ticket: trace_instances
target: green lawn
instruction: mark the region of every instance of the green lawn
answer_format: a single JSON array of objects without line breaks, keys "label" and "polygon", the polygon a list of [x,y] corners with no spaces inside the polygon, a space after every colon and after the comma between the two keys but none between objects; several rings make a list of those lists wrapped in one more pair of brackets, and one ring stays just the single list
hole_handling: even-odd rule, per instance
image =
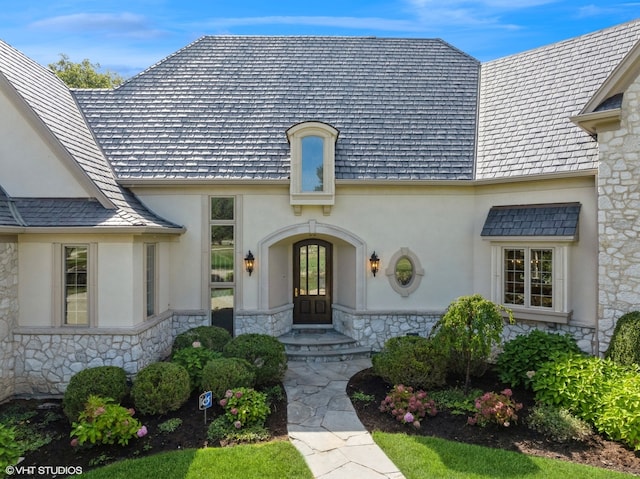
[{"label": "green lawn", "polygon": [[134,460],[125,460],[82,474],[83,479],[159,479],[163,478],[180,479],[283,479],[287,478],[312,479],[312,475],[303,458],[293,445],[286,441],[278,441],[255,445],[247,445],[225,448],[192,449],[158,454]]},{"label": "green lawn", "polygon": [[489,448],[442,440],[438,438],[374,432],[373,436],[375,441],[408,479],[513,479],[517,478],[534,479],[612,479],[637,477],[632,475],[576,464],[569,462],[524,455],[516,452]]}]

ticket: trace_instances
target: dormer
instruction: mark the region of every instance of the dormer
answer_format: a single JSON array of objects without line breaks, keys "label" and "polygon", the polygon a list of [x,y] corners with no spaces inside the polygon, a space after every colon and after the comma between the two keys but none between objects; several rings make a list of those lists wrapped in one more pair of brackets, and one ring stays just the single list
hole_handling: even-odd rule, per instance
[{"label": "dormer", "polygon": [[330,125],[322,122],[311,121],[296,124],[287,130],[286,134],[291,148],[290,203],[293,207],[296,215],[301,214],[303,205],[319,205],[323,207],[323,214],[330,215],[331,207],[335,202],[335,145],[340,132]]}]

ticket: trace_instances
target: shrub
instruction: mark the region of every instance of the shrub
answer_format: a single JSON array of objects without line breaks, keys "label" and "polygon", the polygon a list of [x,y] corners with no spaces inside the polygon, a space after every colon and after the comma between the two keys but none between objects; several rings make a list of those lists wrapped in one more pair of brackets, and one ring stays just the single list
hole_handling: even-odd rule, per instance
[{"label": "shrub", "polygon": [[420,421],[425,418],[427,414],[434,417],[437,413],[434,401],[428,398],[427,393],[422,390],[415,392],[412,387],[406,387],[403,385],[396,385],[381,403],[379,410],[382,412],[389,412],[395,419],[404,424],[411,424],[418,429],[421,426]]},{"label": "shrub", "polygon": [[85,404],[90,395],[96,395],[104,397],[109,397],[118,403],[122,401],[128,393],[127,378],[124,369],[113,366],[101,366],[83,370],[72,376],[64,394],[63,401],[63,410],[70,422],[77,421],[80,413],[84,410]]},{"label": "shrub", "polygon": [[626,365],[640,365],[640,311],[635,311],[626,314],[619,318],[617,322],[608,348],[604,356],[619,364]]},{"label": "shrub", "polygon": [[73,422],[71,434],[73,438],[71,442],[73,446],[82,445],[88,441],[92,444],[112,444],[127,445],[130,439],[137,437],[142,437],[147,434],[147,428],[131,416],[136,412],[132,409],[127,409],[115,403],[112,399],[91,395],[88,399],[84,410],[80,413],[78,422]]},{"label": "shrub", "polygon": [[218,359],[222,357],[221,353],[213,350],[202,347],[191,347],[193,346],[177,350],[173,355],[171,361],[184,367],[188,373],[191,381],[191,386],[193,390],[200,386],[202,379],[202,374],[204,366],[211,360]]},{"label": "shrub", "polygon": [[595,418],[600,415],[603,406],[602,397],[616,386],[617,381],[629,372],[629,368],[615,364],[612,360],[605,360],[595,357],[588,357],[581,354],[571,353],[558,357],[554,360],[543,364],[533,377],[532,387],[537,401],[567,409],[578,417],[592,424]]},{"label": "shrub", "polygon": [[192,347],[194,342],[200,343],[202,347],[211,350],[221,352],[226,344],[232,339],[230,334],[226,329],[215,326],[200,326],[186,331],[177,335],[173,343],[172,354],[181,349]]},{"label": "shrub", "polygon": [[469,389],[472,366],[478,362],[488,360],[493,347],[500,344],[504,323],[502,312],[507,314],[510,322],[514,322],[511,311],[476,294],[476,295],[460,297],[450,304],[445,314],[434,326],[431,335],[437,342],[451,352],[452,356],[458,356],[464,367],[465,382],[464,386],[465,392]]},{"label": "shrub", "polygon": [[531,389],[532,377],[541,365],[559,355],[566,353],[577,353],[581,352],[573,336],[544,332],[536,329],[525,335],[520,335],[505,344],[503,350],[497,358],[497,370],[501,380],[513,387],[523,386],[527,389]]},{"label": "shrub", "polygon": [[601,397],[601,408],[598,416],[594,417],[594,424],[597,430],[614,440],[622,442],[637,451],[640,450],[640,375],[634,371],[630,371],[622,377],[616,380]]},{"label": "shrub", "polygon": [[201,388],[204,392],[210,390],[215,398],[221,399],[227,390],[240,387],[253,387],[255,380],[255,375],[251,366],[247,361],[239,358],[220,358],[209,361],[203,369],[202,374]]},{"label": "shrub", "polygon": [[242,334],[231,340],[224,348],[224,355],[227,357],[235,357],[247,360],[255,368],[256,380],[256,386],[264,386],[282,381],[287,367],[287,360],[283,343],[279,342],[277,338],[263,334]]},{"label": "shrub", "polygon": [[131,395],[135,406],[142,414],[165,414],[170,411],[179,409],[189,398],[191,391],[190,379],[186,369],[178,364],[166,362],[159,362],[151,364],[139,371],[132,388]]},{"label": "shrub", "polygon": [[264,426],[256,425],[244,428],[237,429],[231,424],[230,424],[225,416],[220,416],[213,420],[208,429],[207,436],[208,440],[214,442],[219,440],[222,446],[238,443],[249,443],[268,440],[270,437],[269,431]]},{"label": "shrub", "polygon": [[373,372],[391,385],[402,384],[417,388],[430,389],[444,385],[446,378],[446,368],[447,360],[445,351],[436,344],[433,340],[417,336],[405,336],[391,338],[387,340],[382,351],[372,357]]},{"label": "shrub", "polygon": [[237,430],[245,427],[264,426],[266,419],[270,412],[266,395],[251,388],[245,388],[241,387],[227,391],[224,396],[219,402],[225,411],[224,415],[229,423],[233,425]]},{"label": "shrub", "polygon": [[23,451],[16,439],[15,428],[6,426],[0,423],[0,471],[4,472],[6,467],[15,465],[22,454]]},{"label": "shrub", "polygon": [[531,409],[527,418],[527,424],[529,428],[543,434],[552,440],[558,442],[566,442],[571,440],[582,441],[586,441],[593,434],[592,429],[589,424],[573,415],[566,409],[548,405],[540,404]]},{"label": "shrub", "polygon": [[468,418],[468,424],[472,425],[476,424],[483,427],[491,423],[506,427],[513,423],[517,422],[518,418],[517,412],[523,407],[522,403],[515,402],[512,398],[512,391],[509,389],[504,389],[501,393],[487,392],[475,400],[475,407],[477,411],[474,416]]}]

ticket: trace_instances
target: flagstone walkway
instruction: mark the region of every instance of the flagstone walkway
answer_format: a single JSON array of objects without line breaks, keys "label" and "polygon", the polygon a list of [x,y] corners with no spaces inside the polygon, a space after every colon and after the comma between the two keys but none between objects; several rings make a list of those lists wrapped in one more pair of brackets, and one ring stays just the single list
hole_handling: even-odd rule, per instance
[{"label": "flagstone walkway", "polygon": [[379,479],[383,478],[404,479],[403,475],[375,443],[370,435],[359,420],[346,391],[347,382],[354,374],[371,366],[371,359],[355,359],[350,361],[336,362],[315,362],[289,361],[284,383],[288,399],[288,432],[290,440],[302,454],[316,479]]}]

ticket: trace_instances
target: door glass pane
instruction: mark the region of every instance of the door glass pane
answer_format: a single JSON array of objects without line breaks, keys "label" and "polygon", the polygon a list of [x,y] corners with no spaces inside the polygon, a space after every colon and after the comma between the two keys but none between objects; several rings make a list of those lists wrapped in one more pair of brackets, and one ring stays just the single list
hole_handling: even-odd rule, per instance
[{"label": "door glass pane", "polygon": [[64,248],[65,281],[64,290],[65,300],[64,309],[65,324],[76,325],[88,325],[87,269],[87,262],[88,248],[84,246],[68,246]]},{"label": "door glass pane", "polygon": [[308,295],[307,279],[308,273],[307,275],[308,252],[306,246],[302,246],[299,251],[300,255],[299,266],[299,286],[301,295]]},{"label": "door glass pane", "polygon": [[319,191],[323,191],[323,152],[324,142],[323,138],[315,136],[308,136],[301,139],[302,151],[302,179],[301,184],[303,192]]},{"label": "door glass pane", "polygon": [[525,305],[525,251],[522,249],[506,249],[504,252],[504,304]]},{"label": "door glass pane", "polygon": [[323,296],[326,295],[326,249],[324,246],[320,246],[318,250],[318,275],[317,273],[318,281],[318,294]]},{"label": "door glass pane", "polygon": [[234,262],[234,227],[230,225],[211,225],[211,282],[233,282]]},{"label": "door glass pane", "polygon": [[318,245],[308,245],[308,268],[307,272],[308,282],[308,295],[318,295],[318,271],[319,253],[319,249]]}]

